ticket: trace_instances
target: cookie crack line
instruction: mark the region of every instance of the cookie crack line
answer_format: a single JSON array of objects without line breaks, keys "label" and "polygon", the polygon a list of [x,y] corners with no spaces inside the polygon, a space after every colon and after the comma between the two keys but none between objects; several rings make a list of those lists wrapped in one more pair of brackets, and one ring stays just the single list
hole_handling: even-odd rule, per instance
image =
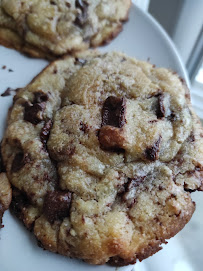
[{"label": "cookie crack line", "polygon": [[8,119],[8,125],[2,143],[2,155],[8,178],[13,187],[12,209],[29,230],[33,231],[40,245],[46,249],[69,257],[80,258],[92,264],[103,264],[107,262],[116,265],[126,265],[148,257],[160,249],[161,244],[181,230],[190,219],[196,207],[187,191],[202,189],[202,129],[195,114],[193,113],[188,97],[185,97],[186,90],[177,74],[163,68],[157,68],[149,63],[130,58],[123,54],[114,52],[103,54],[90,51],[77,54],[75,57],[67,56],[52,63],[27,86],[17,92]]}]

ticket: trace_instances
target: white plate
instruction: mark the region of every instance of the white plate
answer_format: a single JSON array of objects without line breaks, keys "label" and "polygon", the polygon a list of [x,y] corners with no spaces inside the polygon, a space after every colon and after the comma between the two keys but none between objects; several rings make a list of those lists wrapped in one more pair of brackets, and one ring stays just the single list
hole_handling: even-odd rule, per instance
[{"label": "white plate", "polygon": [[[3,271],[39,271],[43,270],[56,271],[70,271],[74,270],[89,271],[93,270],[97,271],[126,270],[124,271],[132,270],[132,266],[117,269],[107,266],[91,266],[80,261],[68,259],[64,257],[45,251],[37,247],[35,239],[10,212],[6,212],[3,221],[6,227],[0,231],[0,270]],[[118,50],[143,60],[150,58],[150,62],[160,66],[170,68],[177,72],[187,80],[187,76],[178,54],[172,43],[166,34],[156,21],[133,5],[130,14],[130,18],[124,27],[124,31],[108,46],[101,48],[102,51]],[[24,86],[46,66],[48,62],[44,60],[32,59],[24,56],[15,51],[0,46],[0,93],[3,93],[7,87],[16,88]],[[12,102],[12,96],[7,97],[0,97],[0,137],[2,137],[5,126],[7,111]],[[145,263],[138,263],[135,270],[145,270]],[[2,65],[6,65],[7,69],[1,69]],[[15,72],[8,72],[9,67]]]}]

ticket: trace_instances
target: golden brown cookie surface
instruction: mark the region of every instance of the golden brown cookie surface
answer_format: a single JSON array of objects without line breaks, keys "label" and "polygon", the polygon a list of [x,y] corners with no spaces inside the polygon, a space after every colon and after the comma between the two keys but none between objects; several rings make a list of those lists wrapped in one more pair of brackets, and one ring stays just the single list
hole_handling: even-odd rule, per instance
[{"label": "golden brown cookie surface", "polygon": [[202,190],[202,169],[203,159],[202,128],[190,105],[188,90],[179,77],[169,70],[155,67],[149,63],[136,60],[119,53],[102,54],[90,52],[74,58],[69,57],[53,62],[25,88],[18,91],[13,107],[9,114],[8,125],[2,144],[3,158],[9,180],[15,188],[12,205],[13,210],[29,229],[33,229],[37,238],[45,249],[71,257],[81,258],[90,263],[99,264],[109,262],[115,265],[123,265],[144,259],[159,250],[161,244],[181,230],[191,217],[195,208],[190,195],[191,191]]}]

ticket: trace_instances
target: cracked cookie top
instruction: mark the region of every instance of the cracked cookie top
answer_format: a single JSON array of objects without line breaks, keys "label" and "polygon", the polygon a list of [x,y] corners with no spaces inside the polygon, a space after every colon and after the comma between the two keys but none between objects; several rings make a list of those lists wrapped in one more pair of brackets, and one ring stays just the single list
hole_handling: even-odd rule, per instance
[{"label": "cracked cookie top", "polygon": [[193,191],[203,189],[202,181],[203,149],[202,129],[199,121],[191,107],[189,91],[185,83],[175,72],[162,68],[157,68],[149,63],[136,60],[120,53],[101,54],[97,52],[87,52],[74,57],[67,57],[52,63],[27,86],[16,93],[13,106],[9,112],[8,125],[2,144],[3,158],[8,177],[14,188],[12,206],[14,213],[23,221],[27,228],[32,229],[41,246],[48,250],[72,257],[81,258],[90,263],[101,264],[108,262],[114,265],[125,265],[146,258],[161,249],[160,245],[181,230],[191,217],[196,207],[189,194]]},{"label": "cracked cookie top", "polygon": [[91,46],[95,47],[108,42],[116,36],[122,29],[122,23],[128,19],[128,11],[131,4],[131,0],[64,0],[66,1],[57,0],[0,0],[0,43],[8,47],[11,47],[36,57],[43,57],[52,58],[77,51],[81,51],[87,49]]}]

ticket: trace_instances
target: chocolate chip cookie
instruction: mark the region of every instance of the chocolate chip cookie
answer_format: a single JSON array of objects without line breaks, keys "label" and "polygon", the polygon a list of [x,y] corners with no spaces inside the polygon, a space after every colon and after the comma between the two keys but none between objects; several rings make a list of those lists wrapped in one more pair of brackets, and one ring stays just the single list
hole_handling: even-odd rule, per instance
[{"label": "chocolate chip cookie", "polygon": [[0,152],[0,229],[3,228],[2,222],[2,218],[5,211],[8,209],[11,202],[12,195],[11,188],[10,184],[5,173],[3,172],[4,170],[4,168],[1,157],[1,149]]},{"label": "chocolate chip cookie", "polygon": [[122,29],[122,23],[128,19],[128,12],[131,4],[131,0],[67,0],[63,1],[59,0],[0,0],[0,44],[10,48],[14,48],[33,57],[39,57],[52,59],[68,53],[72,53],[86,49],[90,47],[95,47],[110,42]]},{"label": "chocolate chip cookie", "polygon": [[14,188],[12,204],[12,210],[24,223],[27,228],[33,231],[41,246],[46,249],[69,257],[80,258],[91,264],[103,264],[107,262],[113,265],[126,265],[146,258],[161,249],[161,244],[181,230],[190,219],[195,209],[195,204],[191,198],[191,192],[203,189],[203,133],[200,122],[191,107],[189,91],[184,81],[175,72],[162,68],[157,68],[149,63],[136,60],[120,53],[101,54],[97,52],[87,52],[73,57],[69,57],[53,62],[26,87],[18,91],[8,117],[8,125],[2,144],[2,151],[8,177]]}]

